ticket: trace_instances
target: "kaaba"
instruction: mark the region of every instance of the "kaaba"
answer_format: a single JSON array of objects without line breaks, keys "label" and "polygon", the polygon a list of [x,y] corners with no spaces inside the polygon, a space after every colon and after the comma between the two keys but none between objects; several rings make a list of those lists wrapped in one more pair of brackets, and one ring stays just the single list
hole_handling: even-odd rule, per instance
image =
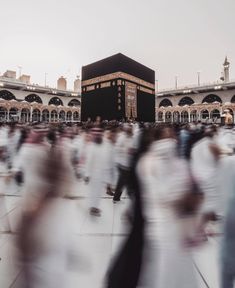
[{"label": "kaaba", "polygon": [[102,120],[133,120],[147,122],[155,122],[155,71],[149,68],[120,53],[82,67],[82,87],[81,110],[81,120],[86,122],[89,118],[94,121],[99,115]]}]

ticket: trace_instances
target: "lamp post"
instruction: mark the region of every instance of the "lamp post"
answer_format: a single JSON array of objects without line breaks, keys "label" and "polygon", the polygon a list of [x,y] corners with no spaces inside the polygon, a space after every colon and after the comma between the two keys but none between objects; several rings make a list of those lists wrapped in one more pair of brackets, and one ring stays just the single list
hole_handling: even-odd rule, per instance
[{"label": "lamp post", "polygon": [[200,77],[201,71],[197,71],[197,78],[198,86],[200,86]]},{"label": "lamp post", "polygon": [[156,84],[156,92],[158,92],[159,88],[159,81],[157,80],[155,80]]},{"label": "lamp post", "polygon": [[175,89],[178,89],[178,76],[175,76]]},{"label": "lamp post", "polygon": [[44,84],[45,88],[47,85],[47,77],[48,73],[45,73],[45,77],[44,82],[45,86]]}]

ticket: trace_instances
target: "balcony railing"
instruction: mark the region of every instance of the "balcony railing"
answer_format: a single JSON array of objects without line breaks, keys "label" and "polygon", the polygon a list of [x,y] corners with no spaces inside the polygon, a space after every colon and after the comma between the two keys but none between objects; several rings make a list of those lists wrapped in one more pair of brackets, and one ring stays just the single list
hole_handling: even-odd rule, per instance
[{"label": "balcony railing", "polygon": [[229,86],[232,84],[234,84],[235,86],[235,79],[231,79],[228,83],[227,81],[226,83],[220,80],[212,82],[202,83],[200,85],[196,84],[181,86],[179,86],[176,88],[161,89],[156,92],[156,95],[161,94],[161,93],[164,94],[167,92],[180,92],[186,90],[197,90],[204,89],[216,86],[221,86],[221,88],[224,86]]}]

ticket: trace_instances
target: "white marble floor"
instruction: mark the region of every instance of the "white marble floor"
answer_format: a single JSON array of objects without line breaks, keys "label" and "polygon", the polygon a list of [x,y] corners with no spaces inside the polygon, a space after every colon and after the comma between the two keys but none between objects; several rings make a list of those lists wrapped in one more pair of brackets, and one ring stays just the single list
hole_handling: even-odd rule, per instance
[{"label": "white marble floor", "polygon": [[[127,227],[127,223],[123,215],[129,204],[128,198],[125,198],[122,203],[114,205],[110,197],[103,196],[101,201],[102,217],[91,217],[87,212],[87,187],[83,184],[77,186],[73,201],[76,208],[77,218],[74,219],[76,226],[76,230],[74,234],[75,240],[80,256],[83,260],[81,265],[69,273],[69,282],[66,288],[73,288],[81,287],[86,288],[95,287],[99,288],[103,287],[103,282],[105,273],[111,258],[125,237]],[[219,272],[218,268],[219,258],[218,249],[219,239],[209,239],[208,243],[196,251],[194,255],[195,268],[197,272],[199,288],[218,288],[218,278]],[[14,241],[17,234],[6,234],[0,233],[0,288],[7,288],[9,287],[16,288],[20,287],[21,279],[21,267],[15,263],[14,258],[16,248]],[[17,222],[20,214],[20,193],[13,194],[11,193],[5,197],[7,209],[7,214],[14,231],[16,230]],[[0,211],[0,222],[4,215]]]}]

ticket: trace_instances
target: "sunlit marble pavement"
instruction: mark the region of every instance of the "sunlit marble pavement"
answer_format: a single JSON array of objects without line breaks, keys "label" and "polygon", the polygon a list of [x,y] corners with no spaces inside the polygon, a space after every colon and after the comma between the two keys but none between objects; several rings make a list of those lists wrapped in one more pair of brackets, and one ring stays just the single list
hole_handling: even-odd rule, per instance
[{"label": "sunlit marble pavement", "polygon": [[[101,202],[102,217],[91,217],[87,212],[87,186],[82,183],[76,183],[75,190],[72,196],[74,196],[73,202],[76,208],[77,217],[75,220],[76,230],[74,235],[76,244],[78,249],[82,264],[70,271],[69,282],[66,287],[100,288],[104,286],[104,276],[111,258],[121,244],[125,237],[127,228],[127,223],[123,215],[128,208],[129,202],[128,198],[124,196],[122,203],[113,205],[111,198],[103,195]],[[219,238],[209,239],[207,244],[195,251],[194,256],[195,268],[197,273],[199,288],[209,287],[214,288],[219,288],[219,282],[218,278],[219,272],[218,266],[219,260]],[[0,233],[0,288],[6,288],[10,287],[15,288],[19,287],[22,280],[21,267],[15,263],[14,258],[16,250],[14,242],[16,234],[6,234]],[[20,208],[21,192],[11,189],[5,198],[7,209],[7,214],[10,220],[11,226],[15,232],[17,225],[17,220],[20,216]],[[0,219],[5,216],[0,213]]]}]

